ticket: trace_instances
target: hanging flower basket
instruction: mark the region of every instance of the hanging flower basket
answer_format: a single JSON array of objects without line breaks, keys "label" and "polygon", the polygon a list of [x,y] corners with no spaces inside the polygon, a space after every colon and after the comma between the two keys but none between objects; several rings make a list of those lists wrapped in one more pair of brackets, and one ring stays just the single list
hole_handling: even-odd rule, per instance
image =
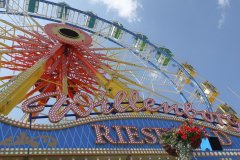
[{"label": "hanging flower basket", "polygon": [[177,157],[178,156],[176,148],[175,148],[170,145],[166,143],[163,143],[162,146],[166,152],[170,155]]},{"label": "hanging flower basket", "polygon": [[164,132],[160,138],[160,142],[162,145],[165,151],[170,155],[174,156],[178,156],[180,160],[190,160],[193,154],[193,150],[199,147],[202,141],[202,138],[204,138],[208,137],[204,127],[198,127],[193,124],[193,120],[188,120],[190,121],[186,121],[181,125],[177,128],[173,128],[168,130],[169,131]]},{"label": "hanging flower basket", "polygon": [[195,142],[191,142],[191,145],[193,149],[196,149],[200,147],[202,140],[201,138],[200,140]]}]

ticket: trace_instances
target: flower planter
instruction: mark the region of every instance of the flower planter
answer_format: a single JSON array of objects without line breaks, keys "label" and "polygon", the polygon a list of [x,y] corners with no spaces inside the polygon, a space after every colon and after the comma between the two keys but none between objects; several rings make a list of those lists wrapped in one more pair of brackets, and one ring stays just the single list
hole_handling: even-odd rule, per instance
[{"label": "flower planter", "polygon": [[176,149],[170,145],[165,143],[163,143],[162,146],[166,152],[170,155],[177,157],[178,155]]},{"label": "flower planter", "polygon": [[195,149],[199,148],[201,144],[202,140],[199,141],[191,143],[192,148]]},{"label": "flower planter", "polygon": [[159,140],[165,150],[168,154],[173,156],[177,156],[179,160],[191,160],[193,156],[193,150],[199,147],[202,141],[202,138],[205,138],[209,136],[206,132],[204,127],[200,127],[196,126],[193,124],[193,120],[188,120],[190,121],[186,121],[181,125],[177,128],[172,128],[162,133],[162,134],[159,138]]}]

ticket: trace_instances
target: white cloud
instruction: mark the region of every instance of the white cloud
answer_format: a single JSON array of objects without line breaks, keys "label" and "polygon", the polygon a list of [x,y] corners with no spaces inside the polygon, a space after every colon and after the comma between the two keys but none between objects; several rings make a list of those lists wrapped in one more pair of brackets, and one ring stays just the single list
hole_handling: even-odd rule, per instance
[{"label": "white cloud", "polygon": [[221,17],[218,21],[218,26],[217,26],[220,30],[222,28],[224,21],[225,23],[225,19],[226,15],[225,17],[225,12],[222,12],[221,15]]},{"label": "white cloud", "polygon": [[218,5],[223,8],[231,6],[230,5],[230,1],[228,0],[218,0]]},{"label": "white cloud", "polygon": [[133,22],[140,21],[140,19],[137,14],[137,9],[138,9],[142,7],[141,3],[137,0],[91,0],[92,3],[101,3],[107,6],[107,10],[110,11],[110,10],[115,11],[117,12],[118,16],[126,19],[130,22]]},{"label": "white cloud", "polygon": [[218,0],[217,3],[218,1],[218,5],[221,10],[221,16],[219,20],[218,19],[218,24],[217,26],[220,30],[225,22],[226,18],[226,10],[225,12],[226,8],[230,7],[230,0]]}]

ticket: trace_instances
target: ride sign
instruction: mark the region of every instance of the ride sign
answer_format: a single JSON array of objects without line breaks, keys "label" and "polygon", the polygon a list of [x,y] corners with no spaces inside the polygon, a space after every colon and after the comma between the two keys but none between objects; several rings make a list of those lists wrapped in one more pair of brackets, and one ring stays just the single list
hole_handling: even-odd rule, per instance
[{"label": "ride sign", "polygon": [[[43,111],[45,106],[37,105],[39,106],[34,106],[33,104],[38,101],[45,98],[54,97],[58,97],[57,101],[53,105],[49,111],[48,117],[51,122],[56,123],[63,119],[66,114],[71,110],[73,112],[78,116],[82,118],[86,117],[90,115],[94,108],[99,107],[102,114],[121,113],[128,111],[140,112],[143,111],[156,112],[160,111],[166,114],[172,112],[177,116],[184,116],[188,118],[196,118],[196,116],[201,116],[204,121],[212,123],[213,122],[217,122],[221,125],[227,125],[232,128],[235,132],[240,132],[240,123],[233,120],[231,114],[221,114],[214,112],[209,112],[206,110],[199,111],[192,108],[192,103],[185,103],[183,108],[181,108],[176,104],[169,106],[167,102],[159,104],[156,103],[154,99],[150,98],[143,100],[141,107],[135,105],[138,103],[140,98],[138,92],[134,90],[132,90],[129,97],[127,97],[127,92],[123,91],[118,92],[114,99],[113,105],[109,105],[112,104],[108,102],[104,92],[100,93],[101,97],[100,100],[96,102],[88,95],[84,93],[79,93],[75,94],[74,98],[72,103],[68,104],[68,106],[61,110],[60,109],[63,104],[68,100],[67,96],[61,92],[51,92],[35,96],[28,99],[22,104],[22,108],[23,112],[32,113]],[[82,97],[88,98],[86,102],[82,98]]]}]

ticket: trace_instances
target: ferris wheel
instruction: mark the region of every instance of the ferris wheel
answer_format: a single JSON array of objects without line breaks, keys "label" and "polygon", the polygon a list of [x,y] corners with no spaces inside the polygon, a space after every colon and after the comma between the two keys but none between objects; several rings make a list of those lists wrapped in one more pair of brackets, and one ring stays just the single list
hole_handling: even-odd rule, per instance
[{"label": "ferris wheel", "polygon": [[[83,11],[73,8],[65,3],[55,3],[43,0],[0,0],[0,11],[1,15],[0,24],[0,51],[1,55],[0,86],[0,113],[20,121],[29,121],[29,118],[34,119],[36,123],[45,123],[52,105],[58,100],[60,92],[66,94],[66,100],[59,110],[63,112],[67,105],[74,101],[74,96],[78,93],[82,93],[81,100],[88,103],[90,97],[94,102],[101,99],[103,92],[110,103],[112,102],[116,94],[120,91],[125,91],[128,97],[133,89],[139,93],[139,102],[147,98],[154,98],[159,103],[167,102],[169,104],[176,104],[180,106],[187,102],[192,103],[193,107],[200,110],[214,111],[223,102],[217,98],[219,93],[215,87],[207,81],[200,82],[197,77],[197,73],[193,66],[187,63],[180,63],[174,59],[174,55],[169,48],[153,45],[144,34],[130,31],[117,21],[109,21],[99,17],[91,11]],[[25,101],[30,98],[41,94],[46,95],[50,93],[56,93],[51,96],[44,98],[33,104],[39,106],[44,106],[44,108],[36,112],[30,114],[22,111],[22,106]],[[66,122],[79,118],[74,113],[69,112],[61,122]],[[90,114],[91,117],[102,115],[97,106]],[[85,111],[88,106],[81,106],[80,109]],[[157,112],[147,114],[162,114]]]}]

